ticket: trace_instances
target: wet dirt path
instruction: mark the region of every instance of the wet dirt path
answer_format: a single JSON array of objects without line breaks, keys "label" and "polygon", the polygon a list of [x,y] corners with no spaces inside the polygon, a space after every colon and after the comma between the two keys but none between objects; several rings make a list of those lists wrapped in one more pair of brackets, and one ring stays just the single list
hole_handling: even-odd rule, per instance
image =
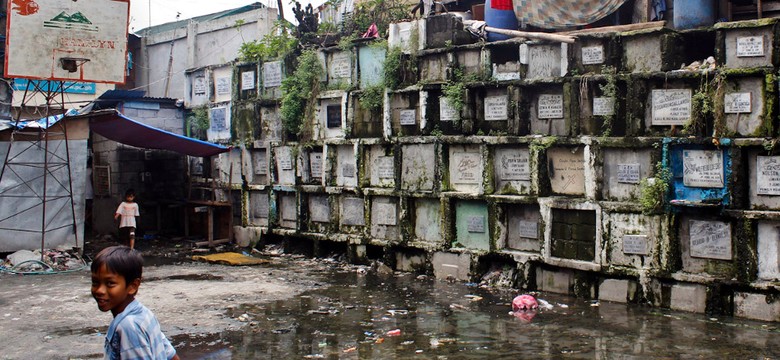
[{"label": "wet dirt path", "polygon": [[[260,267],[231,267],[198,263],[167,264],[147,267],[139,299],[154,311],[183,359],[250,359],[267,358],[290,359],[322,358],[333,359],[525,359],[766,358],[780,358],[780,331],[777,324],[745,321],[603,302],[599,303],[551,294],[538,295],[553,307],[519,318],[507,314],[514,291],[480,288],[471,284],[453,283],[402,273],[382,276],[362,268],[323,260],[282,257]],[[99,312],[89,294],[89,272],[49,276],[0,276],[0,339],[4,339],[0,359],[77,359],[102,358],[103,336],[112,315]]]}]

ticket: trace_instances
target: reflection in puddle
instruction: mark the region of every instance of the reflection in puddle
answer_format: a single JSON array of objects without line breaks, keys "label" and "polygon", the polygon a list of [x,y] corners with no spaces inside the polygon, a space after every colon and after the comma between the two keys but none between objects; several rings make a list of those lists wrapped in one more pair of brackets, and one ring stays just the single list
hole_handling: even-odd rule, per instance
[{"label": "reflection in puddle", "polygon": [[239,306],[227,314],[233,317],[243,316],[248,325],[241,331],[231,331],[209,336],[179,336],[172,339],[183,358],[202,359],[310,358],[339,359],[383,359],[414,358],[427,359],[498,358],[578,358],[601,359],[624,358],[750,358],[777,357],[780,352],[780,337],[775,325],[729,319],[713,320],[703,315],[673,312],[630,305],[599,303],[551,294],[540,294],[553,308],[534,311],[534,316],[516,317],[510,314],[512,298],[518,294],[507,291],[492,291],[430,279],[418,279],[411,275],[383,278],[351,272],[339,272],[326,277],[333,280],[331,286],[308,292],[291,300]]}]

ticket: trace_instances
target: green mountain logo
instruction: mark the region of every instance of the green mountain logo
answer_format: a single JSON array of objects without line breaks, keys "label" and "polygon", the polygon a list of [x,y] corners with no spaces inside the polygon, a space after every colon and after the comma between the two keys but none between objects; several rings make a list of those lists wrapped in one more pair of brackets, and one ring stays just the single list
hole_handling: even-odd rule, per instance
[{"label": "green mountain logo", "polygon": [[93,25],[91,21],[86,16],[79,12],[70,15],[63,11],[52,19],[44,22],[44,27],[71,30],[98,31],[98,27]]}]

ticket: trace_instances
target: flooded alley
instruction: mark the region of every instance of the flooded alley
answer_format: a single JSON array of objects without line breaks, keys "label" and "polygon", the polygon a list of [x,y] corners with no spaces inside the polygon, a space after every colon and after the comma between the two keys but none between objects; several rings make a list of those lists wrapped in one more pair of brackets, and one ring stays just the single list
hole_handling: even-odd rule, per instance
[{"label": "flooded alley", "polygon": [[[148,257],[139,299],[155,312],[182,359],[472,359],[487,358],[560,359],[702,358],[760,359],[780,357],[780,330],[776,324],[672,311],[643,306],[598,302],[548,293],[538,293],[541,310],[512,316],[510,302],[517,292],[469,283],[438,280],[432,277],[367,266],[350,265],[330,258],[312,259],[296,255],[265,256],[269,263],[260,266],[236,267]],[[0,334],[5,343],[0,359],[79,359],[102,358],[102,344],[111,314],[99,313],[89,293],[89,271],[56,275],[16,276],[0,273],[0,305],[3,324]]]},{"label": "flooded alley", "polygon": [[233,316],[248,314],[251,324],[239,331],[229,331],[209,339],[211,346],[191,348],[184,344],[193,341],[184,337],[176,338],[181,353],[188,358],[211,359],[252,359],[267,358],[290,359],[406,359],[410,358],[427,359],[537,359],[643,359],[648,358],[753,359],[776,358],[780,355],[780,340],[776,324],[745,321],[605,302],[599,303],[552,294],[538,294],[553,307],[522,318],[509,315],[510,303],[515,293],[510,291],[481,289],[473,284],[453,283],[428,278],[420,279],[411,274],[383,277],[346,270],[320,272],[324,279],[328,279],[328,286],[299,295],[292,299],[263,304],[246,304],[233,310]]}]

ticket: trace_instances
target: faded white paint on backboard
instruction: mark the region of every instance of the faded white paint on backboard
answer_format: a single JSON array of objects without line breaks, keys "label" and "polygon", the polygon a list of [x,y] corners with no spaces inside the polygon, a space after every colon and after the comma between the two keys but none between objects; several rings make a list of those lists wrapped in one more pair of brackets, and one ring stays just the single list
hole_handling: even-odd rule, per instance
[{"label": "faded white paint on backboard", "polygon": [[[121,84],[125,82],[125,72],[129,0],[85,0],[73,1],[51,0],[29,0],[25,1],[8,1],[5,70],[5,77],[57,80],[75,80],[93,82]],[[78,65],[74,72],[63,69],[61,59],[71,59]]]}]

